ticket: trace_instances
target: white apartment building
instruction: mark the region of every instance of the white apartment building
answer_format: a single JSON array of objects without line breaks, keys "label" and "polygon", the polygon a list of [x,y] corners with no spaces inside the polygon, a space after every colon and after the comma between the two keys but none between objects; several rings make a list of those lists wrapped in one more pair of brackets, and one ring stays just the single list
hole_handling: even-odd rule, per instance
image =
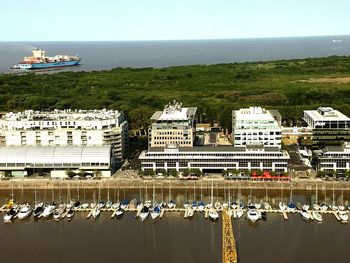
[{"label": "white apartment building", "polygon": [[281,117],[278,111],[267,110],[263,108],[259,107],[251,107],[232,111],[232,135],[235,146],[254,145],[274,146],[280,148],[281,146],[281,133],[282,129],[281,124]]},{"label": "white apartment building", "polygon": [[181,103],[175,101],[165,106],[164,110],[155,112],[151,118],[152,123],[149,132],[149,147],[165,147],[168,145],[176,145],[180,147],[192,147],[195,137],[195,116],[197,108],[193,107],[189,108],[183,108]]},{"label": "white apartment building", "polygon": [[305,110],[304,113],[304,119],[310,128],[315,129],[330,129],[341,130],[350,129],[350,118],[345,115],[337,110],[332,109],[334,108],[328,107],[321,107],[316,110]]},{"label": "white apartment building", "polygon": [[198,147],[186,147],[180,148],[176,147],[156,148],[151,148],[147,151],[143,151],[139,156],[142,171],[154,171],[156,172],[165,170],[168,171],[175,170],[180,172],[188,169],[199,169],[204,172],[210,172],[219,173],[225,170],[235,169],[240,170],[258,170],[282,172],[287,172],[288,164],[290,157],[287,151],[282,151],[277,147],[251,146],[241,146],[237,147],[229,146],[220,146],[216,147],[208,146],[200,146]]},{"label": "white apartment building", "polygon": [[113,145],[115,153],[116,160],[122,160],[124,151],[126,147],[128,139],[128,124],[121,112],[112,110],[68,110],[38,111],[28,110],[16,113],[10,112],[3,116],[0,120],[0,145],[13,146],[54,146],[77,145],[85,145],[89,146],[96,145]]}]

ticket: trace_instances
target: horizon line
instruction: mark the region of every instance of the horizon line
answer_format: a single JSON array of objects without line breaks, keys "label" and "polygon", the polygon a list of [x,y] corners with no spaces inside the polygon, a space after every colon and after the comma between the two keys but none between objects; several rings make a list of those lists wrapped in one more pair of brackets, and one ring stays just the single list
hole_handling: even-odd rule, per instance
[{"label": "horizon line", "polygon": [[283,36],[278,36],[256,37],[248,37],[226,38],[194,38],[172,39],[132,39],[126,40],[128,39],[120,40],[0,40],[0,42],[153,42],[158,41],[160,42],[165,41],[163,42],[170,41],[199,41],[222,40],[237,40],[260,39],[283,39],[290,38],[319,37],[337,37],[350,36],[350,32],[349,34],[329,35],[328,34],[324,35],[305,35]]}]

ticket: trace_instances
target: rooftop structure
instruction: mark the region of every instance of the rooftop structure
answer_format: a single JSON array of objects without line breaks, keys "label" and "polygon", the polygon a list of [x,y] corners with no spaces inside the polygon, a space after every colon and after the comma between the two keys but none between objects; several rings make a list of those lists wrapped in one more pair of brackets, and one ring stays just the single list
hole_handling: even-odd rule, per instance
[{"label": "rooftop structure", "polygon": [[13,146],[56,146],[75,145],[79,146],[84,145],[114,145],[115,155],[118,160],[122,160],[124,151],[126,147],[128,139],[128,125],[121,112],[112,110],[71,110],[38,111],[28,110],[22,112],[15,113],[11,112],[6,114],[0,119],[0,145]]},{"label": "rooftop structure", "polygon": [[349,129],[350,127],[350,118],[345,115],[337,110],[332,109],[334,108],[328,107],[321,107],[316,110],[305,110],[304,113],[304,119],[310,128],[315,129]]},{"label": "rooftop structure", "polygon": [[170,103],[165,106],[163,111],[159,111],[155,112],[151,118],[152,123],[150,128],[149,137],[149,143],[150,147],[164,147],[168,145],[178,145],[182,147],[189,147],[193,146],[195,127],[195,116],[197,108],[193,107],[187,108],[183,108],[181,103],[175,101],[172,103]]},{"label": "rooftop structure", "polygon": [[232,111],[232,125],[234,145],[236,146],[251,145],[257,145],[274,146],[281,147],[281,116],[278,111],[272,111],[259,107],[251,107]]}]

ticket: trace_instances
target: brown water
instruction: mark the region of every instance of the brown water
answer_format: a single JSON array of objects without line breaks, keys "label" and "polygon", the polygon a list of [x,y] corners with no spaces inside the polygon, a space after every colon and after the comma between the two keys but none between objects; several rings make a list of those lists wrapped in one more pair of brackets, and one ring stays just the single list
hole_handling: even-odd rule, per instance
[{"label": "brown water", "polygon": [[[205,219],[203,215],[197,213],[192,220],[183,219],[183,213],[166,213],[162,219],[155,221],[148,219],[144,222],[134,219],[134,213],[127,213],[119,220],[110,218],[110,212],[104,212],[97,220],[86,219],[86,213],[77,213],[71,222],[64,220],[57,222],[50,220],[36,220],[32,218],[22,221],[15,220],[12,224],[0,224],[0,254],[2,259],[11,259],[11,262],[42,262],[46,259],[51,262],[170,262],[221,262],[221,219],[214,223]],[[313,222],[307,223],[303,221],[299,215],[290,215],[288,221],[284,221],[281,215],[275,215],[269,214],[267,220],[252,224],[243,218],[238,220],[234,219],[234,230],[240,262],[320,262],[341,261],[346,262],[349,258],[347,250],[350,239],[350,225],[339,224],[332,215],[323,216],[324,222],[320,224]],[[29,200],[33,198],[33,191],[14,190],[15,199]],[[311,193],[306,192],[293,195],[293,201],[311,201]],[[246,199],[260,199],[265,197],[265,191],[255,191],[250,198],[250,191],[245,191]],[[270,191],[268,195],[272,201],[277,202],[282,198],[280,191]],[[178,201],[186,201],[186,193],[178,192],[173,194]],[[46,196],[43,191],[37,194],[42,201],[45,195],[47,201],[52,198],[51,191],[47,191]],[[11,192],[0,192],[0,202],[7,199]],[[138,191],[125,193],[125,197],[133,198],[139,196]],[[289,198],[289,191],[284,191],[283,196],[286,202]],[[341,203],[341,193],[335,192],[336,200]],[[189,200],[193,200],[193,191],[188,191],[187,195]],[[92,199],[93,192],[86,192],[84,197]],[[332,201],[332,191],[327,191],[328,201]],[[103,191],[100,195],[102,199],[106,199],[107,193]],[[119,198],[124,199],[124,191],[119,191]],[[63,190],[60,198],[65,199],[67,193]],[[71,191],[72,198],[76,198],[77,192]],[[114,191],[110,190],[110,198],[114,199]],[[58,190],[55,194],[56,201],[60,197]],[[223,193],[218,193],[219,197],[223,200]],[[160,197],[162,193],[158,191],[156,197]],[[348,193],[344,193],[344,199],[348,198]],[[97,199],[99,191],[94,191]],[[149,199],[153,193],[148,191]],[[209,197],[205,192],[204,200]],[[318,195],[322,199],[322,190]],[[198,188],[195,195],[200,195]],[[163,195],[166,200],[166,194],[164,190]],[[84,194],[80,191],[81,199]]]}]

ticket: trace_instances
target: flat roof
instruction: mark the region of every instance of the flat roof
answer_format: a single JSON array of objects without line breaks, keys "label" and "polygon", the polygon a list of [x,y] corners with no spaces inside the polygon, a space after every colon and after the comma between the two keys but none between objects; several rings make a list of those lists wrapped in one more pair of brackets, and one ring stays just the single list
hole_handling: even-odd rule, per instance
[{"label": "flat roof", "polygon": [[196,146],[192,147],[185,147],[173,148],[151,147],[148,152],[172,152],[172,150],[180,152],[251,152],[249,151],[256,152],[281,152],[281,151],[278,147],[274,147],[252,146],[246,146],[248,147],[240,146]]},{"label": "flat roof", "polygon": [[[319,121],[323,121],[342,120],[350,120],[350,118],[345,115],[337,110],[332,109],[334,108],[326,107],[322,107],[317,110],[306,110],[303,112],[310,116],[313,120]],[[324,114],[321,114],[321,112],[324,112]]]},{"label": "flat roof", "polygon": [[195,107],[191,107],[189,108],[182,108],[170,110],[169,109],[165,109],[162,111],[157,111],[152,115],[151,120],[158,120],[162,121],[167,120],[186,120],[190,119],[195,115],[197,108]]},{"label": "flat roof", "polygon": [[106,163],[110,164],[111,158],[111,145],[104,145],[102,146],[6,146],[0,147],[0,163],[50,163],[69,163]]}]

